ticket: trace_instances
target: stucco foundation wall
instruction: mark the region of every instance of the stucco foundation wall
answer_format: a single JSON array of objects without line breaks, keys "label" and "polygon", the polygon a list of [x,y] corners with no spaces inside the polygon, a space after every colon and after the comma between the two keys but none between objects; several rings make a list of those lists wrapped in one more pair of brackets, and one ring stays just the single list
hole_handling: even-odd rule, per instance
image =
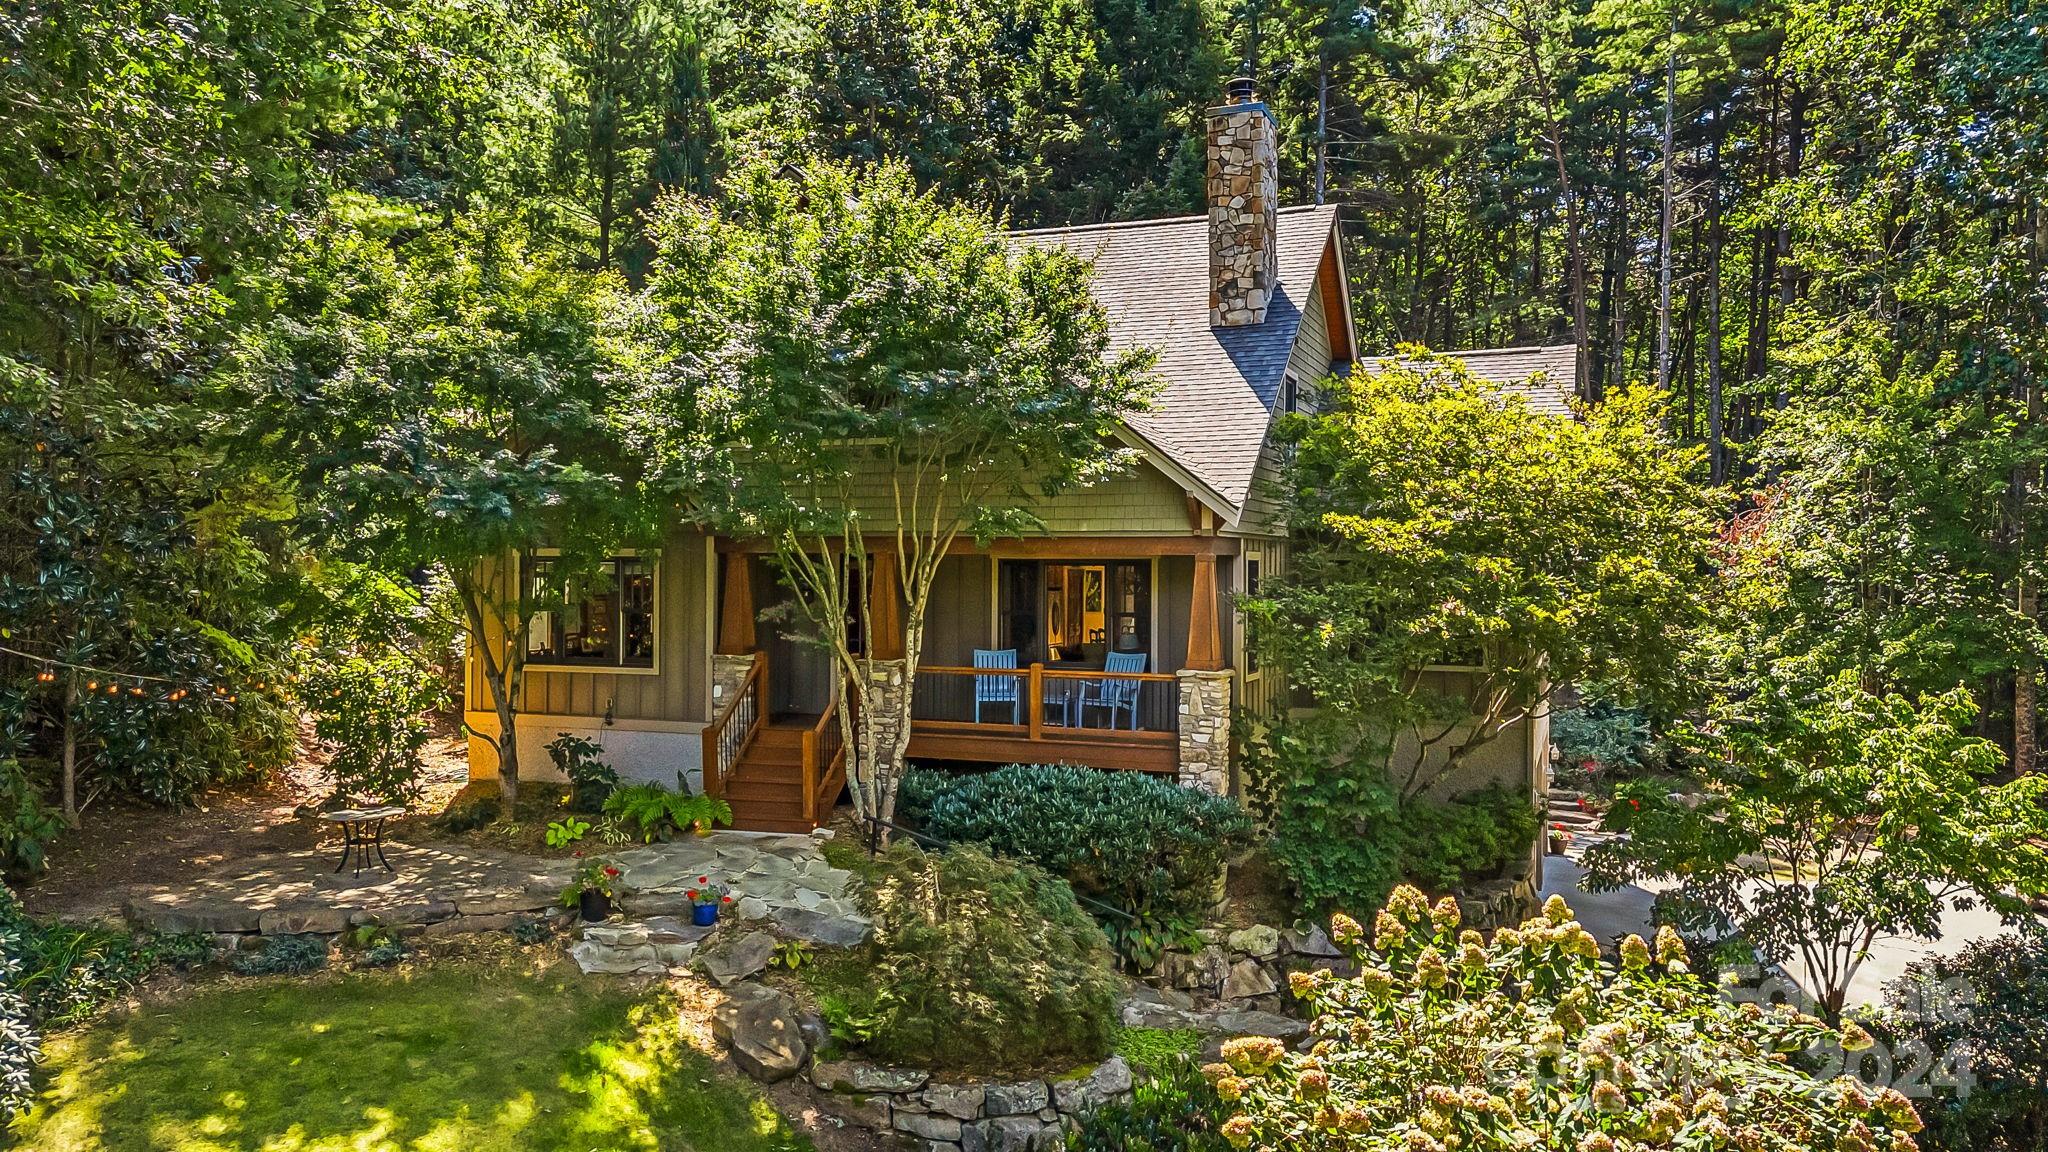
[{"label": "stucco foundation wall", "polygon": [[[682,772],[691,792],[701,791],[702,724],[690,723],[653,726],[622,722],[606,729],[596,718],[558,715],[518,716],[520,779],[563,781],[544,746],[563,731],[594,741],[604,748],[603,758],[627,781],[654,781],[673,788],[677,783],[677,772]],[[493,744],[472,734],[468,741],[470,775],[472,779],[496,779],[497,759]],[[494,737],[499,728],[494,714],[472,712],[465,717],[471,726]]]}]

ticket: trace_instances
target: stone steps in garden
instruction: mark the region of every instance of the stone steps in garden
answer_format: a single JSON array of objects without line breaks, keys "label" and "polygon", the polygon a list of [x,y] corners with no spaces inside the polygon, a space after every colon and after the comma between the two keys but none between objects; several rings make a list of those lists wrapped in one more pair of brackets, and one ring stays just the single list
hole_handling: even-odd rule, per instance
[{"label": "stone steps in garden", "polygon": [[690,924],[672,917],[658,916],[639,921],[583,924],[579,939],[567,949],[583,973],[638,974],[665,974],[687,968],[696,954],[699,943],[714,930]]}]

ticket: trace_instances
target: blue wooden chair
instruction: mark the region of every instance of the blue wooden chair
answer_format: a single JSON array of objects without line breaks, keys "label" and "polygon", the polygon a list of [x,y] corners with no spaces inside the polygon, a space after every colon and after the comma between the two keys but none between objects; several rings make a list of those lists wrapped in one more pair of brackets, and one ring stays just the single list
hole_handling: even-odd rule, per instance
[{"label": "blue wooden chair", "polygon": [[[1139,696],[1143,681],[1106,676],[1083,684],[1079,702],[1084,718],[1089,707],[1105,709],[1109,712],[1109,727],[1115,729],[1120,712],[1129,712],[1131,730],[1137,730]],[[1109,673],[1144,673],[1147,661],[1145,653],[1113,653],[1106,655],[1104,672]]]},{"label": "blue wooden chair", "polygon": [[[1011,724],[1020,723],[1018,713],[1021,696],[1018,685],[1018,677],[1009,675],[973,676],[975,723],[981,723],[984,706],[1007,706],[1011,713]],[[978,669],[1014,669],[1018,666],[1016,649],[995,650],[974,649],[972,653],[972,665]]]}]

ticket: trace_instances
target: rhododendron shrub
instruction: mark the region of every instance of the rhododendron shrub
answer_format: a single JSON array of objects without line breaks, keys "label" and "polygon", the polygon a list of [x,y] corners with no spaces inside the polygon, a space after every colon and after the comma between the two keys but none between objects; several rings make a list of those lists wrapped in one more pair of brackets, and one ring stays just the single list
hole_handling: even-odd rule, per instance
[{"label": "rhododendron shrub", "polygon": [[1495,1150],[1754,1152],[1909,1152],[1920,1121],[1905,1096],[1848,1079],[1817,1080],[1800,1069],[1799,1053],[1868,1046],[1870,1037],[1852,1024],[1842,1031],[1793,1010],[1730,1003],[1686,969],[1681,939],[1667,927],[1652,945],[1633,935],[1623,942],[1618,966],[1602,959],[1596,942],[1555,895],[1541,916],[1487,939],[1460,926],[1457,905],[1448,898],[1431,907],[1421,893],[1404,885],[1377,916],[1371,934],[1347,916],[1334,919],[1331,935],[1358,964],[1355,977],[1320,971],[1295,973],[1291,988],[1315,1010],[1312,1051],[1301,1054],[1260,1036],[1232,1040],[1205,1070],[1230,1114],[1221,1130],[1235,1147],[1294,1152],[1491,1152]]}]

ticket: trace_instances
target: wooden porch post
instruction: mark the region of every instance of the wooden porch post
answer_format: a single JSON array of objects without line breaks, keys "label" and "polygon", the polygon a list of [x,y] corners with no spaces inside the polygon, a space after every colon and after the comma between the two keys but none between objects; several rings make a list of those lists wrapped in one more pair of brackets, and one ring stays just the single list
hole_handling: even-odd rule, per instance
[{"label": "wooden porch post", "polygon": [[895,550],[886,547],[875,553],[871,570],[872,592],[870,599],[870,621],[875,634],[869,641],[872,658],[880,660],[899,660],[905,658],[905,639],[901,612],[903,596],[901,591]]},{"label": "wooden porch post", "polygon": [[726,555],[722,606],[716,653],[728,655],[744,655],[756,650],[755,613],[750,577],[751,558],[747,553],[734,551]]},{"label": "wooden porch post", "polygon": [[1183,668],[1190,670],[1213,671],[1225,668],[1217,605],[1216,557],[1204,555],[1194,557],[1194,573],[1192,583],[1192,601],[1189,618],[1188,648]]}]

